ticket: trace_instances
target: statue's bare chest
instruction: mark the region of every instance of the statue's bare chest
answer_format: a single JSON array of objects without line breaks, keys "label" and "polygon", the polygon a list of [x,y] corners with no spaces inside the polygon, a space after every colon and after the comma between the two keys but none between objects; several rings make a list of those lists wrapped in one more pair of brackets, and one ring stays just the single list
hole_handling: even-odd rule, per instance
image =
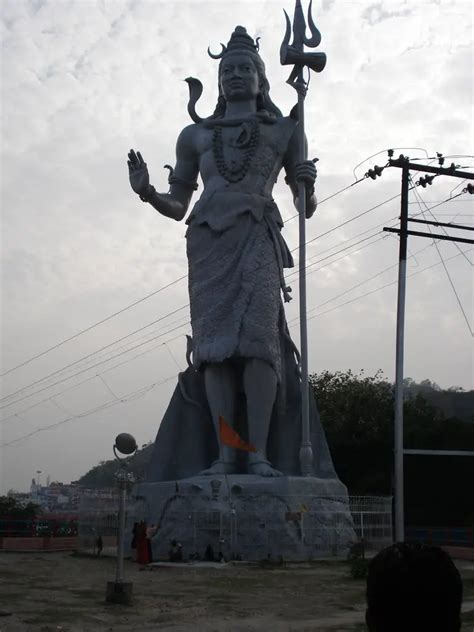
[{"label": "statue's bare chest", "polygon": [[217,176],[228,182],[234,183],[255,178],[265,181],[280,170],[289,139],[288,130],[283,126],[276,124],[269,125],[260,123],[256,120],[242,122],[237,125],[215,125],[210,128],[202,128],[198,143],[199,163],[200,171],[204,181]]}]

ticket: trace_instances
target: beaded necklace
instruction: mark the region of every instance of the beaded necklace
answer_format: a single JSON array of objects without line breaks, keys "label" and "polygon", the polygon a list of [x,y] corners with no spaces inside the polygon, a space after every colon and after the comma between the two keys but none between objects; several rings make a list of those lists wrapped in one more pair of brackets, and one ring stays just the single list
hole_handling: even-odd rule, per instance
[{"label": "beaded necklace", "polygon": [[223,129],[223,125],[214,125],[212,144],[214,159],[219,173],[223,178],[229,182],[235,183],[241,181],[245,177],[249,170],[251,162],[254,157],[259,138],[259,125],[257,119],[242,124],[242,131],[238,138],[229,145],[233,151],[239,150],[239,153],[242,157],[238,164],[233,164],[229,166],[224,155],[224,149],[222,135]]}]

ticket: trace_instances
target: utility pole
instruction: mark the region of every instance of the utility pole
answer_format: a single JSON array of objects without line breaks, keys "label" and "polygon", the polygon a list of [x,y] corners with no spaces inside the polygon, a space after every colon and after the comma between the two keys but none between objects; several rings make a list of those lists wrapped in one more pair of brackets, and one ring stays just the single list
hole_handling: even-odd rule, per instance
[{"label": "utility pole", "polygon": [[[404,518],[404,455],[403,430],[403,416],[404,394],[403,382],[404,368],[404,344],[407,248],[408,235],[412,235],[473,244],[474,240],[469,239],[408,230],[408,221],[416,221],[420,223],[430,224],[434,223],[422,220],[411,220],[408,216],[408,204],[410,169],[440,175],[447,175],[453,177],[474,180],[474,173],[460,171],[453,163],[447,168],[443,167],[444,159],[439,154],[439,167],[410,162],[409,158],[402,155],[397,159],[393,159],[393,151],[389,150],[388,166],[402,168],[400,225],[399,229],[384,227],[384,231],[394,232],[400,235],[396,339],[395,400],[394,438],[394,485],[395,507],[395,540],[402,543],[405,539]],[[431,184],[434,176],[427,176],[419,181],[422,186]],[[473,194],[474,188],[469,183],[465,191]],[[469,227],[455,225],[457,229],[473,230]]]},{"label": "utility pole", "polygon": [[406,269],[407,247],[409,170],[405,164],[402,168],[400,232],[398,282],[397,315],[396,341],[395,400],[394,447],[394,462],[395,496],[395,525],[396,541],[404,541],[404,482],[403,459],[403,401],[404,397],[403,388],[404,342],[405,303],[406,293]]}]

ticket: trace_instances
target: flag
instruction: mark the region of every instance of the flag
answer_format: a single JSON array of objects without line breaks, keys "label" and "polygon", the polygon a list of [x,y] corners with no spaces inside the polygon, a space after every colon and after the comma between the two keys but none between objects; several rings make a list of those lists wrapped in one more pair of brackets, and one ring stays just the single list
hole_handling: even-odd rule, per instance
[{"label": "flag", "polygon": [[257,452],[257,449],[252,445],[244,441],[236,431],[226,422],[222,416],[219,416],[219,429],[220,439],[222,443],[226,445],[231,447],[249,452]]}]

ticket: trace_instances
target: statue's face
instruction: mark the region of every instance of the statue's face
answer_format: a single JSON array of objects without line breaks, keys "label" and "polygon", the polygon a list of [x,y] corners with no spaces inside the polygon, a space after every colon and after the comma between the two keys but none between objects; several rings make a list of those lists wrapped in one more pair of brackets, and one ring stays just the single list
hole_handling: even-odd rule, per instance
[{"label": "statue's face", "polygon": [[221,65],[220,74],[220,84],[222,92],[226,101],[247,101],[252,99],[256,99],[259,93],[259,78],[256,66],[248,55],[244,53],[235,53],[225,57]]}]

